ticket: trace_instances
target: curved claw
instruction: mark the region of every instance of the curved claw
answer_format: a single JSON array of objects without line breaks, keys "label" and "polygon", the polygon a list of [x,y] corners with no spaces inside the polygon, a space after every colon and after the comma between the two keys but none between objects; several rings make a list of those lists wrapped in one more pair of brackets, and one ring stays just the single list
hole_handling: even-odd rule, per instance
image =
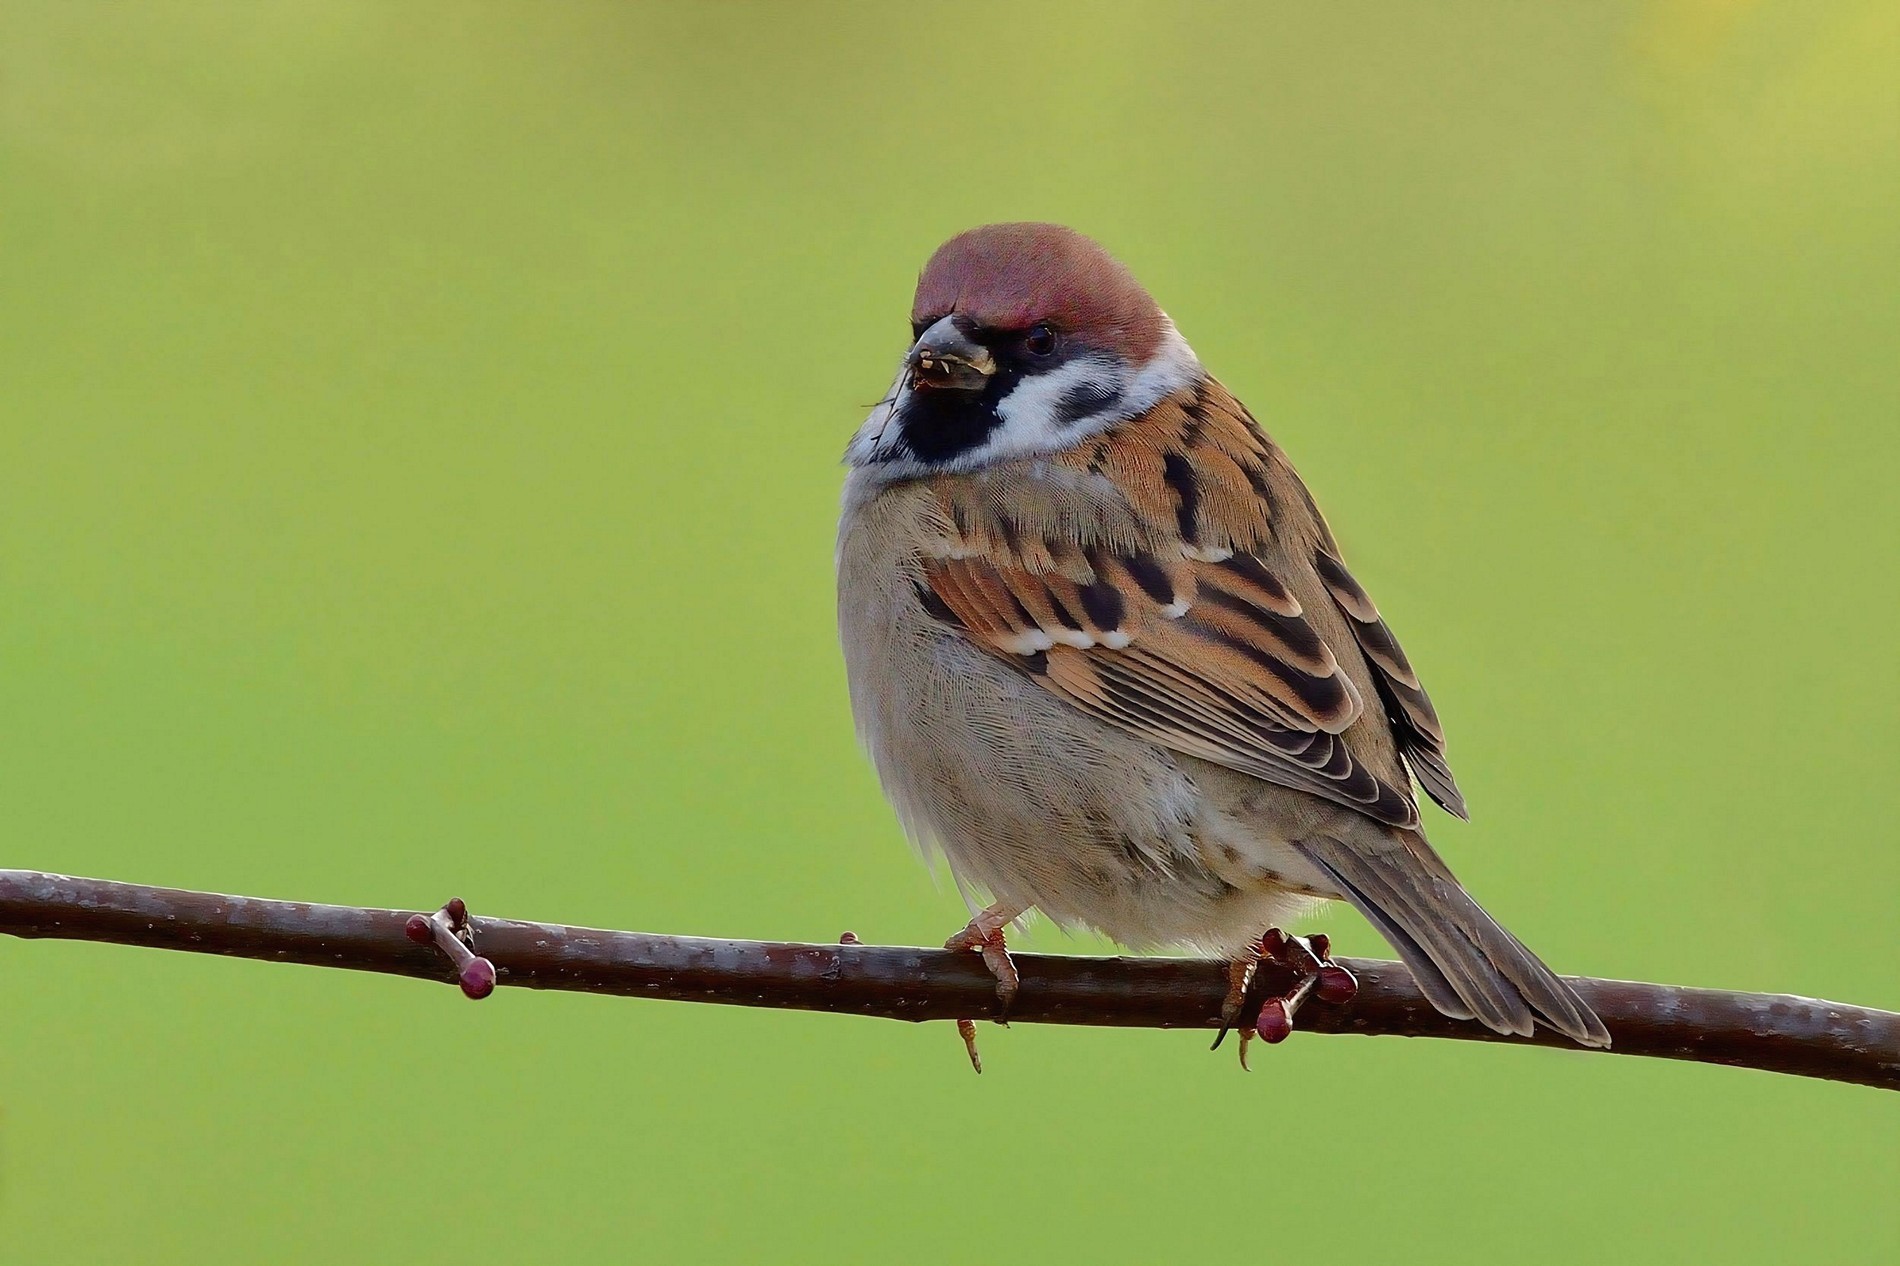
[{"label": "curved claw", "polygon": [[998,1006],[997,1021],[1005,1024],[1011,1006],[1020,988],[1020,974],[1007,950],[1006,938],[999,920],[987,910],[972,920],[965,928],[944,943],[947,950],[974,950],[979,953],[986,968],[995,980]]},{"label": "curved claw", "polygon": [[967,1054],[974,1072],[980,1075],[983,1071],[982,1063],[978,1048],[975,1021],[960,1018],[956,1023],[958,1033],[965,1045]]},{"label": "curved claw", "polygon": [[[977,950],[986,968],[995,980],[997,1004],[996,1022],[1006,1024],[1009,1012],[1020,986],[1020,975],[1007,950],[1003,927],[1024,912],[1022,908],[999,903],[979,913],[960,931],[945,942],[945,948],[952,951]],[[984,1068],[977,1048],[975,1021],[968,1019],[960,1019],[955,1023],[974,1071],[981,1075]]]},{"label": "curved claw", "polygon": [[[1253,980],[1258,961],[1257,956],[1233,961],[1227,965],[1228,988],[1221,1007],[1219,1030],[1209,1050],[1218,1050],[1229,1031],[1239,1024],[1245,1008],[1248,992]],[[1243,1030],[1242,1037],[1241,1062],[1245,1068],[1245,1043],[1248,1035]]]},{"label": "curved claw", "polygon": [[987,943],[980,948],[982,960],[996,981],[995,987],[998,1004],[997,1022],[1006,1023],[1009,1012],[1020,987],[1020,975],[1004,944],[1002,935],[999,930],[992,945]]}]

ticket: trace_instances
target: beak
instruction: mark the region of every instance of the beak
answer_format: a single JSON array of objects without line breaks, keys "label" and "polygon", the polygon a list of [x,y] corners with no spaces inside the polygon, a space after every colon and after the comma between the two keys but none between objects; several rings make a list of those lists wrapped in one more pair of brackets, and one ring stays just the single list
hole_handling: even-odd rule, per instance
[{"label": "beak", "polygon": [[917,340],[906,359],[915,385],[935,389],[966,391],[980,391],[997,368],[991,352],[971,339],[956,316],[946,316],[927,329]]}]

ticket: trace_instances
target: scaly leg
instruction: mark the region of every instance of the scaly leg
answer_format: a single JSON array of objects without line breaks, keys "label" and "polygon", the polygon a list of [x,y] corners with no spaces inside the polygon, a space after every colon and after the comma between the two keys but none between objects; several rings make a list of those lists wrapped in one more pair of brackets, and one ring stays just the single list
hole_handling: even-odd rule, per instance
[{"label": "scaly leg", "polygon": [[1220,1027],[1210,1049],[1217,1050],[1230,1030],[1237,1026],[1247,1002],[1247,996],[1261,958],[1259,950],[1260,941],[1256,940],[1250,947],[1248,955],[1232,960],[1227,967],[1228,988],[1222,1004]]},{"label": "scaly leg", "polygon": [[[974,950],[979,952],[986,967],[995,979],[999,1023],[1004,1023],[1020,984],[1020,976],[1007,951],[1004,927],[1024,913],[1027,907],[998,902],[981,911],[958,933],[945,942],[947,950]],[[957,1025],[973,1067],[980,1074],[983,1068],[976,1046],[974,1021],[960,1020]]]},{"label": "scaly leg", "polygon": [[999,1006],[999,1020],[1006,1019],[1009,1007],[1020,985],[1020,976],[1007,952],[1004,927],[1023,914],[1027,907],[1003,903],[996,903],[977,914],[964,928],[944,943],[947,950],[975,950],[979,952],[985,965],[996,980],[996,990]]}]

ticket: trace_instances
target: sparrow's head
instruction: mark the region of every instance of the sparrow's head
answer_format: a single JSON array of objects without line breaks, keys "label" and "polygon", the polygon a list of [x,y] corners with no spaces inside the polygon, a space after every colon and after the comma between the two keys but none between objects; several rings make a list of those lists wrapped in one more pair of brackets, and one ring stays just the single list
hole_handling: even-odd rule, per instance
[{"label": "sparrow's head", "polygon": [[876,407],[846,453],[852,466],[876,466],[899,478],[943,471],[967,471],[1013,457],[1060,451],[1125,419],[1136,416],[1201,376],[1199,363],[1159,306],[1123,265],[1092,240],[1066,227],[1042,223],[1005,223],[971,229],[938,248],[920,276],[911,314],[913,341],[890,395]]}]

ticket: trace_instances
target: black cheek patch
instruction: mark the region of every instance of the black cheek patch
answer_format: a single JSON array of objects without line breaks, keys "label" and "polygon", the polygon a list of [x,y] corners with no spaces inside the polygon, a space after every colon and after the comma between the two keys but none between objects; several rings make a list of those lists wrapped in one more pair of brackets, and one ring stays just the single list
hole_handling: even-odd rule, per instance
[{"label": "black cheek patch", "polygon": [[1093,381],[1085,381],[1069,386],[1053,408],[1052,419],[1055,426],[1063,427],[1111,409],[1122,402],[1124,394],[1117,388]]}]

